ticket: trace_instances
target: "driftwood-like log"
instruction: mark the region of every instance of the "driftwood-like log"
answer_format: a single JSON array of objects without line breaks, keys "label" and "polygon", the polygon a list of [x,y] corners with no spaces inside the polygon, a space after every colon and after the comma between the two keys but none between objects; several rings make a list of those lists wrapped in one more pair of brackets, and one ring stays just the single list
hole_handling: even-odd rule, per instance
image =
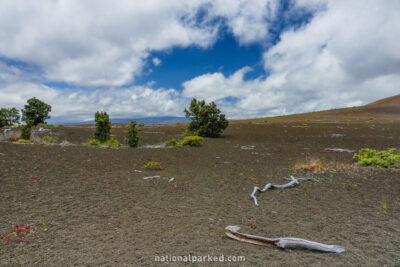
[{"label": "driftwood-like log", "polygon": [[292,176],[290,178],[291,182],[281,185],[273,185],[269,183],[265,185],[266,186],[262,189],[258,188],[260,187],[255,186],[253,191],[251,195],[250,194],[251,199],[253,199],[256,206],[258,206],[258,202],[256,198],[255,193],[258,191],[263,193],[269,189],[281,189],[291,187],[297,185],[295,184],[299,184],[298,180],[300,179],[303,180],[314,180],[314,178],[299,178],[297,179]]},{"label": "driftwood-like log", "polygon": [[154,176],[150,176],[142,178],[146,180],[151,179],[156,179],[161,177],[158,175]]},{"label": "driftwood-like log", "polygon": [[274,247],[287,248],[293,248],[297,247],[326,252],[340,253],[345,251],[344,247],[335,245],[329,245],[307,240],[298,238],[287,237],[281,238],[269,238],[253,235],[237,232],[241,228],[238,226],[226,226],[226,235],[231,238],[239,241],[253,244],[258,245]]}]

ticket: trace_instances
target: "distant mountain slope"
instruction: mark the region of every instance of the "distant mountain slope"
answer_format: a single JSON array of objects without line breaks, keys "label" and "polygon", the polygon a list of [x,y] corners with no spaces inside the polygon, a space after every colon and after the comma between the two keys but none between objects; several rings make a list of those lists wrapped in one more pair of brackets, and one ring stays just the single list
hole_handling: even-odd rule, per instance
[{"label": "distant mountain slope", "polygon": [[371,113],[384,114],[398,114],[400,117],[400,95],[396,95],[391,97],[385,98],[374,102],[364,106],[364,110]]},{"label": "distant mountain slope", "polygon": [[319,111],[300,114],[295,114],[282,116],[263,118],[251,119],[236,121],[239,122],[247,121],[258,122],[291,122],[310,121],[341,122],[360,121],[379,122],[383,121],[400,122],[400,95],[397,95],[379,100],[363,106],[328,110]]},{"label": "distant mountain slope", "polygon": [[390,97],[379,100],[366,105],[364,106],[367,107],[371,107],[394,106],[400,106],[400,94],[398,95],[397,95]]},{"label": "distant mountain slope", "polygon": [[[183,117],[164,116],[162,117],[156,117],[136,118],[137,119],[131,118],[112,118],[110,119],[112,123],[130,123],[131,120],[136,120],[136,123],[155,124],[166,124],[180,122],[187,122],[188,120],[187,118]],[[84,121],[86,122],[66,123],[70,125],[73,124],[93,124],[96,122],[92,121]]]}]

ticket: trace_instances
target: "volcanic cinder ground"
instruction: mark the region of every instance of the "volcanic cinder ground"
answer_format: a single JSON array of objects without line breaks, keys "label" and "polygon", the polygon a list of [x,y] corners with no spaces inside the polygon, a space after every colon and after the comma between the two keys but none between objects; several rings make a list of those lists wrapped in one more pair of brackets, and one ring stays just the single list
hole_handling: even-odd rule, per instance
[{"label": "volcanic cinder ground", "polygon": [[[67,140],[71,145],[51,145],[0,143],[0,266],[151,266],[161,264],[154,261],[155,256],[211,255],[216,256],[245,256],[246,261],[241,263],[226,262],[225,266],[391,266],[400,265],[400,169],[383,169],[357,166],[350,153],[320,153],[327,148],[340,148],[358,151],[363,148],[386,149],[400,146],[400,118],[397,105],[377,102],[372,106],[282,117],[232,122],[221,138],[205,138],[203,146],[166,148],[159,145],[172,138],[181,139],[185,124],[146,125],[140,133],[141,145],[137,148],[97,148],[80,145],[94,134],[91,126],[69,126],[56,128],[36,135],[58,136],[60,141]],[[302,249],[281,249],[242,243],[226,237],[224,228],[229,225],[240,225],[241,232],[268,237],[296,237],[345,247],[346,251],[340,254],[323,253]],[[314,177],[317,181],[301,181],[296,187],[257,194],[258,206],[249,197],[255,185],[262,187],[267,183],[283,184],[290,175],[297,177]],[[17,237],[6,238],[13,230],[11,226],[24,223],[33,226],[36,232],[22,237],[29,242],[7,244],[7,240],[17,240]],[[148,161],[159,161],[164,170],[148,170],[143,167]],[[114,125],[113,132],[115,138],[123,142],[124,126]],[[323,166],[326,170],[315,172],[298,169],[307,164]],[[223,263],[205,262],[205,265],[219,266]],[[161,178],[142,179],[156,174]],[[169,262],[163,266],[183,265]],[[255,146],[249,150],[242,146]]]}]

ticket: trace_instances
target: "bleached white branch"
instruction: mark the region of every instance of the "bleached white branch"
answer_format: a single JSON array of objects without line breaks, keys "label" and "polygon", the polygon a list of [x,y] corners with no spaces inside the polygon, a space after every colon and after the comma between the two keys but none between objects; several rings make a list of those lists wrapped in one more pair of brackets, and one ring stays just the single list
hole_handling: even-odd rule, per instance
[{"label": "bleached white branch", "polygon": [[161,178],[159,177],[161,176],[158,175],[154,176],[144,177],[143,179],[147,180],[148,179],[152,179]]},{"label": "bleached white branch", "polygon": [[344,247],[336,245],[329,245],[308,240],[304,239],[288,237],[280,238],[269,238],[253,235],[237,232],[241,228],[238,226],[226,226],[226,235],[231,238],[240,241],[258,245],[269,246],[284,248],[290,248],[297,247],[326,252],[340,253],[345,251]]},{"label": "bleached white branch", "polygon": [[291,177],[291,182],[281,185],[273,185],[270,183],[266,184],[264,188],[262,189],[258,188],[260,187],[255,186],[253,191],[251,195],[250,196],[254,201],[255,205],[258,206],[258,202],[256,198],[255,193],[258,191],[262,193],[268,190],[269,189],[281,189],[294,186],[297,184],[299,184],[298,179],[297,179],[292,176]]}]

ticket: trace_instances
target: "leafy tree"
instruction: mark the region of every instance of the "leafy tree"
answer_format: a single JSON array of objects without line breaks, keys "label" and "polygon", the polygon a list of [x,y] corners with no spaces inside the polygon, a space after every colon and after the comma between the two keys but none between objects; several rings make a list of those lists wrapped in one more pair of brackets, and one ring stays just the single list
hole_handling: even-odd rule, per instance
[{"label": "leafy tree", "polygon": [[221,113],[214,102],[212,102],[208,105],[206,105],[204,100],[198,101],[194,98],[193,98],[190,105],[189,110],[185,109],[184,111],[186,115],[186,117],[192,119],[187,129],[188,132],[192,135],[197,135],[205,137],[216,137],[220,136],[223,130],[227,128],[228,124],[224,114],[219,114]]},{"label": "leafy tree", "polygon": [[29,140],[31,135],[31,125],[29,124],[25,124],[27,125],[22,125],[21,128],[21,132],[20,139],[27,140]]},{"label": "leafy tree", "polygon": [[96,126],[94,134],[94,138],[98,140],[102,143],[106,142],[110,139],[111,129],[111,123],[109,119],[109,115],[105,112],[98,112],[98,110],[95,114],[95,118]]},{"label": "leafy tree", "polygon": [[23,107],[25,108],[22,110],[22,120],[26,122],[27,125],[35,126],[39,124],[40,123],[44,123],[46,119],[50,119],[49,112],[51,112],[51,106],[38,99],[34,97],[30,99],[26,102],[29,103]]},{"label": "leafy tree", "polygon": [[135,147],[138,145],[139,141],[138,135],[138,131],[136,128],[136,122],[135,120],[131,120],[131,122],[129,126],[128,125],[127,135],[127,139],[126,137],[129,146],[131,147]]},{"label": "leafy tree", "polygon": [[19,111],[15,108],[11,108],[9,109],[5,108],[1,108],[0,111],[0,127],[8,126],[19,123],[20,116]]}]

